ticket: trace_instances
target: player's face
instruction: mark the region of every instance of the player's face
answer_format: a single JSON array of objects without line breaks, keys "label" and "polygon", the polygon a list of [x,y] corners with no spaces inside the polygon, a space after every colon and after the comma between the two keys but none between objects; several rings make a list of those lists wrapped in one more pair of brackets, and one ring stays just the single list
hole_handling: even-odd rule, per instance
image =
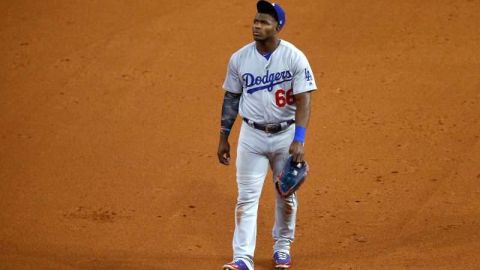
[{"label": "player's face", "polygon": [[252,30],[253,32],[253,37],[255,41],[262,41],[267,40],[275,36],[277,32],[277,27],[278,23],[276,21],[271,15],[262,13],[257,13],[254,19],[253,24]]}]

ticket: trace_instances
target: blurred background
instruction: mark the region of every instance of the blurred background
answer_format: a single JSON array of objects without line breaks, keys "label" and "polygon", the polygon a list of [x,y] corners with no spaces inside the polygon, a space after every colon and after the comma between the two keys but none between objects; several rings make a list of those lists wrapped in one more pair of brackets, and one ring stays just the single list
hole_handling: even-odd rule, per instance
[{"label": "blurred background", "polygon": [[[221,166],[216,158],[223,81],[229,56],[252,39],[251,30],[256,1],[233,0],[229,1],[111,1],[22,1],[0,1],[0,269],[178,269],[182,267],[217,269],[230,259],[236,195],[235,166]],[[285,0],[279,3],[286,9],[287,23],[280,36],[294,44],[308,56],[319,88],[313,96],[313,110],[306,143],[306,156],[312,172],[300,191],[297,237],[293,250],[294,269],[476,269],[480,247],[480,124],[480,59],[478,54],[480,31],[480,2],[476,0],[402,1],[301,1]],[[256,269],[271,269],[271,264],[274,191],[270,174],[265,182],[259,214],[256,259]],[[235,151],[239,124],[238,119],[230,140]]]}]

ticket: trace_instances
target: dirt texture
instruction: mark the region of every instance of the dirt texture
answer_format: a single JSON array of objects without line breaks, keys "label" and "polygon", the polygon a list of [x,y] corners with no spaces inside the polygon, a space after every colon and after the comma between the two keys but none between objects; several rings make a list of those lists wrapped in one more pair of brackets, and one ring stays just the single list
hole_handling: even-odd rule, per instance
[{"label": "dirt texture", "polygon": [[[216,158],[223,82],[229,57],[236,50],[252,40],[251,26],[255,12],[255,0],[205,1],[137,1],[21,0],[0,1],[0,270],[47,269],[110,269],[123,270],[218,269],[230,259],[236,195],[235,166],[221,166]],[[305,1],[283,0],[288,21],[280,37],[298,46],[310,59],[319,89],[313,96],[313,110],[306,143],[306,156],[311,168],[310,176],[299,192],[298,234],[292,250],[294,269],[478,269],[480,261],[480,0]],[[271,269],[274,187],[266,180],[259,210],[257,247],[255,261],[257,270]],[[230,142],[235,150],[240,121],[236,122]]]}]

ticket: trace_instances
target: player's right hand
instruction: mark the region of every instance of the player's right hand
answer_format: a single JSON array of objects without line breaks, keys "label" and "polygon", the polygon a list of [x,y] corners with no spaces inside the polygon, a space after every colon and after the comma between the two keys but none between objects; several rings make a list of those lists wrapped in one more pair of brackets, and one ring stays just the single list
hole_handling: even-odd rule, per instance
[{"label": "player's right hand", "polygon": [[293,159],[293,161],[297,162],[297,163],[305,161],[304,160],[304,147],[303,143],[297,141],[293,141],[290,146],[289,150],[289,154],[291,154]]},{"label": "player's right hand", "polygon": [[229,165],[230,163],[230,145],[227,139],[220,138],[217,155],[220,163],[225,165]]}]

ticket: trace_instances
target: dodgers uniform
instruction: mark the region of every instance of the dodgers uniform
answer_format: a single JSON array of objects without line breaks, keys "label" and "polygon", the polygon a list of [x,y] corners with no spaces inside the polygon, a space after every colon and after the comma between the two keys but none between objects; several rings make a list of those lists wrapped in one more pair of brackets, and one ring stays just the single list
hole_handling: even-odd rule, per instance
[{"label": "dodgers uniform", "polygon": [[[270,55],[262,55],[256,48],[255,42],[250,43],[233,54],[228,64],[227,74],[223,86],[224,90],[241,95],[239,107],[239,114],[243,119],[237,148],[236,171],[238,190],[238,195],[235,213],[235,229],[233,239],[233,253],[235,259],[240,259],[249,263],[249,268],[253,270],[253,258],[256,242],[257,213],[261,191],[269,166],[272,168],[274,178],[281,173],[285,161],[289,155],[289,148],[295,134],[295,125],[290,123],[294,121],[296,108],[294,95],[314,90],[316,86],[312,70],[306,57],[300,50],[290,43],[284,40],[280,40],[277,48]],[[289,253],[291,244],[294,238],[297,207],[297,198],[295,194],[283,199],[276,193],[275,223],[272,232],[274,242],[274,251],[281,251]],[[270,133],[253,128],[257,124],[269,124],[271,123],[282,123],[282,131],[275,133]]]}]

